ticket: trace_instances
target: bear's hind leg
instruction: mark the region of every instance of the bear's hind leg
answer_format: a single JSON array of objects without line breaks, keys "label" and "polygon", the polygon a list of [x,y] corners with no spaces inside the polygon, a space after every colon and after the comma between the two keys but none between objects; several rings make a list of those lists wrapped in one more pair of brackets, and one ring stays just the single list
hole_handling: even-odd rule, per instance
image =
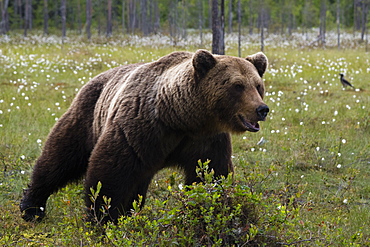
[{"label": "bear's hind leg", "polygon": [[28,221],[40,221],[45,215],[46,202],[49,196],[70,182],[80,179],[86,171],[90,152],[86,144],[87,134],[83,132],[79,123],[72,125],[66,120],[69,116],[64,116],[56,125],[46,141],[44,148],[34,167],[30,184],[24,191],[23,197],[20,203],[20,209],[22,213],[22,218]]}]

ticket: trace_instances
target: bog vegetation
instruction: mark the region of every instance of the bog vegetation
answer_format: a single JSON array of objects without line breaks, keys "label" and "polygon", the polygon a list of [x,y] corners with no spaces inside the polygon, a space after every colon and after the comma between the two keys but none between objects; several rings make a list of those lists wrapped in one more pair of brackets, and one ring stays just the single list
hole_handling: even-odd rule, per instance
[{"label": "bog vegetation", "polygon": [[[370,94],[369,90],[370,58],[363,45],[355,40],[352,35],[343,35],[341,50],[337,50],[335,36],[328,36],[326,49],[318,48],[311,43],[315,36],[295,34],[289,39],[272,35],[266,39],[265,53],[270,58],[270,67],[264,78],[267,90],[265,100],[271,110],[267,121],[262,123],[260,132],[233,136],[235,173],[233,180],[229,177],[220,180],[217,185],[212,182],[212,173],[203,173],[208,161],[201,161],[199,171],[204,182],[184,189],[181,172],[172,169],[163,171],[156,176],[151,185],[145,207],[139,212],[140,201],[135,203],[132,217],[122,218],[118,224],[92,227],[84,222],[83,191],[81,184],[72,184],[50,198],[47,205],[47,216],[42,223],[26,223],[21,219],[18,206],[23,190],[27,185],[34,161],[38,156],[49,131],[57,119],[63,114],[82,85],[98,73],[123,64],[154,60],[174,50],[194,50],[201,48],[199,40],[194,36],[174,47],[167,37],[150,36],[143,38],[135,36],[122,36],[110,38],[94,37],[89,43],[79,36],[66,38],[63,44],[59,38],[34,33],[26,38],[15,35],[0,38],[0,196],[0,245],[7,246],[226,246],[370,246],[370,233],[367,226],[370,221],[370,113]],[[254,53],[259,49],[259,36],[243,36],[242,56]],[[226,55],[237,55],[237,39],[231,35],[226,37]],[[343,89],[338,74],[342,73],[356,87]],[[91,191],[92,200],[98,191]]]}]

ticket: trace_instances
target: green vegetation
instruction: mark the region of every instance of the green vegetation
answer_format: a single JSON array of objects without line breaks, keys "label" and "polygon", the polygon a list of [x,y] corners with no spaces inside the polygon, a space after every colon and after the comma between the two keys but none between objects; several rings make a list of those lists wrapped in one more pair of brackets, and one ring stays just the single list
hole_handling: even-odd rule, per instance
[{"label": "green vegetation", "polygon": [[[152,182],[144,209],[138,211],[139,201],[134,206],[133,217],[122,218],[118,224],[101,227],[92,227],[84,223],[83,190],[81,183],[70,185],[50,198],[47,205],[47,216],[42,223],[26,223],[21,219],[18,206],[23,190],[27,185],[35,161],[50,129],[58,118],[65,112],[79,88],[95,75],[112,67],[140,61],[151,61],[175,50],[197,50],[197,45],[173,47],[150,40],[145,44],[141,41],[136,44],[126,45],[128,37],[117,40],[95,40],[89,43],[68,40],[63,46],[59,41],[15,38],[10,42],[0,41],[0,203],[0,245],[5,246],[197,246],[223,246],[227,245],[244,246],[286,246],[370,246],[370,233],[367,226],[370,221],[370,169],[370,94],[369,90],[370,62],[369,54],[365,53],[363,47],[351,47],[342,50],[302,48],[298,45],[287,45],[282,48],[271,40],[266,47],[266,54],[270,60],[270,68],[265,76],[266,92],[265,101],[271,109],[267,122],[261,123],[261,132],[233,136],[235,173],[232,181],[230,176],[215,184],[211,182],[212,174],[204,174],[204,184],[195,185],[190,188],[182,188],[182,173],[173,169],[160,172]],[[342,71],[357,89],[343,89],[338,79]],[[258,52],[258,40],[242,49],[243,56]],[[237,55],[236,43],[231,38],[227,40],[229,55]]]}]

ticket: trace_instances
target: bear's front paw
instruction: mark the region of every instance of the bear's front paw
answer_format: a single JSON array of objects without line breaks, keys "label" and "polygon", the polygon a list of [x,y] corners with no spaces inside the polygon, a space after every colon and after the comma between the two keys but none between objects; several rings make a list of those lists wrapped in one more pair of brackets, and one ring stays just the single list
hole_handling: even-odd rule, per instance
[{"label": "bear's front paw", "polygon": [[36,204],[31,202],[28,200],[24,198],[23,198],[20,204],[20,210],[22,214],[22,218],[27,221],[30,222],[32,221],[37,222],[41,221],[45,216],[45,206],[47,205],[37,206],[36,205]]},{"label": "bear's front paw", "polygon": [[44,218],[45,214],[45,208],[43,207],[29,207],[24,210],[21,209],[22,217],[25,221],[32,222],[30,221],[39,222]]}]

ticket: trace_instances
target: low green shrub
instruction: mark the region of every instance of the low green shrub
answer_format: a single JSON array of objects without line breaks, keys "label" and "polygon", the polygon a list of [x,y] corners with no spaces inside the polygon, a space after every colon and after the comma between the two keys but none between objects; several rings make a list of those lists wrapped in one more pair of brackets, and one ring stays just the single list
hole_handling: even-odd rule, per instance
[{"label": "low green shrub", "polygon": [[191,246],[280,246],[281,240],[277,233],[281,225],[286,219],[288,211],[286,206],[278,205],[270,202],[259,193],[254,192],[247,185],[234,183],[231,173],[227,178],[223,177],[214,181],[213,171],[208,171],[208,162],[200,163],[197,172],[203,182],[187,186],[179,185],[177,189],[169,184],[167,190],[168,196],[166,200],[154,199],[154,205],[146,205],[143,210],[139,211],[139,203],[134,203],[134,210],[131,217],[122,217],[117,225],[109,225],[105,228],[107,241],[118,246],[166,246],[170,245]]}]

